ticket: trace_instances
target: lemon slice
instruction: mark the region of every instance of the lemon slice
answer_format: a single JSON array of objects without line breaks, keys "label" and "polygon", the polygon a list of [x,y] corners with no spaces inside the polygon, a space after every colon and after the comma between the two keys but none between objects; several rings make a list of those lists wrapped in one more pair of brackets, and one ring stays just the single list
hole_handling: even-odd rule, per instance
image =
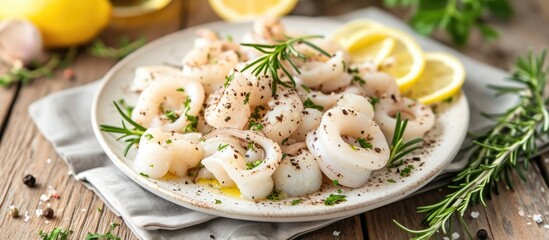
[{"label": "lemon slice", "polygon": [[385,25],[371,20],[363,19],[358,19],[360,20],[355,20],[348,23],[339,28],[331,35],[330,39],[343,45],[348,45],[349,38],[352,38],[353,35],[361,31],[373,28],[385,27]]},{"label": "lemon slice", "polygon": [[390,54],[383,61],[379,67],[380,71],[386,72],[395,78],[401,92],[406,93],[410,88],[418,79],[424,68],[425,62],[422,49],[412,37],[407,34],[400,31],[388,28],[374,28],[362,31],[355,34],[349,40],[349,44],[346,46],[352,56],[355,52],[360,52],[360,50],[370,45],[388,38],[395,39],[395,45]]},{"label": "lemon slice", "polygon": [[448,99],[459,92],[465,80],[465,72],[463,64],[456,58],[448,54],[439,52],[427,52],[425,55],[426,64],[425,69],[414,86],[411,89],[407,95],[425,104],[430,104]]},{"label": "lemon slice", "polygon": [[228,21],[241,21],[252,20],[262,16],[271,16],[275,17],[284,15],[290,12],[295,6],[298,0],[223,0],[209,0],[209,2],[215,12],[222,18]]}]

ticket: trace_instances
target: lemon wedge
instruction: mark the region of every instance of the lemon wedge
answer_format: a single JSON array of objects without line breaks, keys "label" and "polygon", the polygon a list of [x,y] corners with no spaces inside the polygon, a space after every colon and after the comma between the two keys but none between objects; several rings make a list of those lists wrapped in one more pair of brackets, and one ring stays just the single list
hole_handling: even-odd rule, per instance
[{"label": "lemon wedge", "polygon": [[387,73],[395,78],[401,92],[405,93],[412,87],[422,73],[425,65],[425,61],[422,49],[412,37],[407,34],[397,30],[388,28],[372,28],[354,34],[349,40],[349,44],[345,46],[352,55],[356,54],[365,48],[388,38],[395,40],[395,44],[390,54],[383,59],[382,63],[378,66],[379,70]]},{"label": "lemon wedge", "polygon": [[460,60],[448,54],[439,52],[425,52],[425,58],[426,62],[425,69],[415,84],[410,90],[407,95],[425,104],[430,104],[448,99],[459,92],[465,80],[465,70],[463,65]]},{"label": "lemon wedge", "polygon": [[208,0],[211,6],[218,16],[228,21],[241,21],[252,20],[264,16],[271,16],[275,17],[284,15],[290,12],[295,6],[298,0],[260,0],[262,1],[254,0]]}]

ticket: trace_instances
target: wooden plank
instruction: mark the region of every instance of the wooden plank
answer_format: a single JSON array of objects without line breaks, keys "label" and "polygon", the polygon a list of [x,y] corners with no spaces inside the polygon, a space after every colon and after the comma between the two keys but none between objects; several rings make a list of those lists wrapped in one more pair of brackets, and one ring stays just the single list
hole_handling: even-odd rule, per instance
[{"label": "wooden plank", "polygon": [[[108,230],[110,223],[114,222],[123,224],[115,232],[124,239],[137,239],[124,224],[122,220],[107,209],[102,201],[79,182],[67,175],[68,169],[49,144],[41,135],[35,127],[27,113],[29,104],[53,92],[77,86],[98,79],[111,68],[115,61],[108,59],[101,59],[81,53],[71,66],[75,70],[76,80],[70,81],[57,77],[53,79],[39,79],[22,89],[17,98],[8,123],[3,140],[0,146],[0,162],[6,167],[0,168],[0,174],[3,180],[0,189],[0,239],[37,239],[39,229],[49,231],[58,226],[73,230],[72,239],[83,239],[88,232],[104,232]],[[179,29],[181,1],[173,1],[169,7],[157,13],[160,17],[152,17],[141,27],[154,29],[146,33],[146,37],[150,40],[173,31]],[[55,218],[49,221],[43,218],[37,218],[34,213],[36,209],[44,208],[46,203],[40,204],[39,198],[41,194],[45,193],[48,185],[54,187],[62,197],[58,200],[54,199],[50,200],[51,207],[55,210]],[[8,216],[7,212],[10,205],[18,207],[23,215],[27,210],[32,217],[29,222],[25,222],[23,217],[15,219]],[[102,35],[107,42],[116,42],[123,33],[133,37],[131,30],[116,34],[109,34],[117,26],[110,26]],[[22,184],[22,177],[29,173],[33,174],[37,179],[39,185],[35,188],[29,188]],[[104,209],[99,213],[98,208]],[[50,164],[46,159],[51,159]]]},{"label": "wooden plank", "polygon": [[[543,225],[547,223],[536,224],[531,216],[539,213],[546,222],[549,218],[549,192],[546,184],[540,175],[539,169],[534,163],[527,176],[528,182],[521,182],[515,174],[513,182],[515,187],[514,191],[501,187],[500,195],[496,195],[493,199],[487,201],[487,207],[477,204],[466,211],[465,220],[474,236],[479,229],[487,230],[491,239],[549,239],[549,232]],[[423,215],[415,212],[417,207],[438,202],[449,191],[436,189],[429,192],[365,213],[367,232],[370,239],[406,239],[412,237],[392,223],[393,218],[404,225],[413,229],[421,229],[425,227],[421,223]],[[464,238],[465,234],[457,223],[451,234],[456,232]],[[471,212],[478,212],[479,216],[475,218],[471,217]],[[443,235],[439,232],[434,239],[442,239]],[[452,222],[458,223],[458,219],[454,217]]]},{"label": "wooden plank", "polygon": [[361,224],[361,220],[359,215],[344,219],[329,225],[323,228],[305,234],[297,238],[301,240],[326,240],[335,238],[339,240],[348,240],[363,239],[363,233]]}]

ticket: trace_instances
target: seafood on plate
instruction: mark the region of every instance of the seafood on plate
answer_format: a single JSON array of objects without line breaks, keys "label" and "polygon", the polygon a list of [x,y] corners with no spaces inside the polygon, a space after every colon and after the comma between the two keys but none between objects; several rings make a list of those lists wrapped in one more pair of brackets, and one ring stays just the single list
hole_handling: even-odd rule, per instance
[{"label": "seafood on plate", "polygon": [[402,95],[394,78],[367,62],[353,62],[348,52],[337,44],[326,39],[313,37],[309,38],[287,32],[280,19],[262,19],[254,24],[249,33],[242,37],[243,45],[223,38],[212,30],[202,29],[197,31],[198,36],[191,49],[182,60],[183,68],[177,69],[166,66],[142,66],[137,69],[132,88],[139,96],[131,117],[134,122],[146,128],[140,139],[134,169],[152,178],[160,178],[169,173],[182,178],[191,174],[194,179],[214,179],[223,187],[234,187],[239,189],[242,198],[255,201],[263,199],[274,191],[293,197],[316,193],[327,179],[349,188],[362,187],[367,183],[372,172],[386,167],[391,155],[391,143],[399,115],[409,122],[403,134],[404,141],[422,137],[435,125],[435,115],[430,107]]}]

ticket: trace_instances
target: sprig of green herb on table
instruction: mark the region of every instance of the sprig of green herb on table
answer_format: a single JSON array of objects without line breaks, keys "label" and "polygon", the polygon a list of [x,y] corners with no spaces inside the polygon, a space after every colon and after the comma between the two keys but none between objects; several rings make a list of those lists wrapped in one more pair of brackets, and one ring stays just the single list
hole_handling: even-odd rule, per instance
[{"label": "sprig of green herb on table", "polygon": [[316,104],[309,98],[308,98],[303,102],[304,108],[318,109],[317,110],[321,111],[325,108],[324,107]]},{"label": "sprig of green herb on table", "polygon": [[104,233],[100,234],[101,233],[88,233],[86,236],[86,240],[121,240],[121,237],[117,236],[112,233],[115,229],[117,227],[121,225],[117,223],[111,223],[108,231]]},{"label": "sprig of green herb on table", "polygon": [[[250,43],[241,43],[242,46],[251,47],[264,54],[243,68],[242,72],[253,67],[252,72],[256,77],[257,75],[270,73],[273,79],[272,84],[272,95],[276,95],[277,85],[281,85],[288,88],[295,88],[296,84],[292,75],[282,61],[289,63],[294,70],[299,74],[301,73],[299,69],[292,58],[292,56],[306,61],[306,56],[298,51],[293,45],[301,43],[307,45],[324,55],[331,57],[328,53],[311,42],[307,39],[322,38],[322,36],[316,35],[307,35],[309,36],[304,36],[292,38],[288,38],[278,44],[270,45]],[[279,69],[289,78],[289,82],[282,81],[279,76]]]},{"label": "sprig of green herb on table", "polygon": [[77,47],[71,47],[66,53],[64,58],[62,58],[57,54],[52,54],[49,60],[44,64],[40,66],[40,65],[36,63],[32,64],[28,67],[23,66],[17,67],[12,68],[9,72],[5,74],[0,76],[0,86],[4,87],[8,87],[16,83],[20,82],[25,85],[31,81],[38,78],[45,77],[53,77],[56,71],[66,68],[72,61],[76,55],[77,51]]},{"label": "sprig of green herb on table", "polygon": [[104,42],[97,38],[92,44],[89,49],[90,54],[99,57],[116,59],[120,59],[125,57],[146,43],[146,38],[142,37],[130,43],[127,37],[120,38],[119,48],[108,47]]},{"label": "sprig of green herb on table", "polygon": [[448,0],[444,1],[434,0],[384,0],[385,5],[391,7],[408,7],[412,8],[414,12],[409,21],[411,25],[417,32],[427,35],[438,29],[445,30],[456,44],[463,45],[467,43],[471,30],[477,28],[486,39],[493,39],[499,36],[498,32],[488,25],[484,23],[484,18],[488,15],[494,16],[503,19],[509,19],[513,14],[513,10],[511,5],[508,0],[478,0],[474,1],[464,0]]},{"label": "sprig of green herb on table", "polygon": [[68,229],[66,230],[60,227],[56,227],[50,232],[45,232],[41,231],[40,230],[39,235],[42,240],[67,240],[69,235],[72,234],[73,231]]},{"label": "sprig of green herb on table", "polygon": [[[124,140],[127,144],[127,145],[124,151],[124,156],[126,156],[130,148],[135,144],[139,143],[141,137],[147,129],[139,124],[133,121],[130,116],[125,113],[115,101],[112,101],[116,109],[123,119],[121,121],[122,127],[113,126],[109,125],[100,125],[100,130],[106,132],[121,134],[124,134],[116,140]],[[128,122],[134,128],[128,128],[125,122]],[[152,134],[151,137],[152,139]]]},{"label": "sprig of green herb on table", "polygon": [[[470,151],[468,166],[457,175],[449,187],[453,192],[447,195],[439,202],[426,206],[419,207],[417,212],[428,213],[424,221],[428,228],[420,230],[413,230],[405,227],[395,220],[394,221],[400,228],[415,235],[415,240],[428,239],[441,229],[444,233],[448,232],[447,227],[451,224],[450,219],[455,214],[471,239],[472,237],[466,227],[463,217],[468,207],[480,202],[485,205],[484,197],[489,196],[493,190],[497,193],[498,182],[503,179],[508,187],[512,188],[510,174],[514,169],[522,180],[526,180],[523,170],[528,169],[528,159],[537,153],[536,139],[549,133],[549,114],[546,108],[546,104],[549,99],[544,99],[543,94],[549,69],[544,66],[544,60],[546,56],[545,50],[538,57],[530,52],[526,58],[519,58],[515,66],[516,69],[509,79],[513,82],[522,85],[522,87],[502,87],[490,86],[497,91],[496,96],[507,94],[516,95],[519,99],[518,103],[500,115],[491,115],[496,124],[485,133],[474,137],[472,147]],[[519,165],[519,158],[524,158],[524,162]]]},{"label": "sprig of green herb on table", "polygon": [[406,129],[407,125],[408,119],[402,120],[400,112],[396,113],[396,122],[394,130],[393,136],[390,147],[390,156],[386,167],[390,168],[400,166],[403,162],[402,158],[411,152],[415,150],[420,148],[422,146],[418,145],[424,140],[421,138],[417,138],[409,141],[405,143],[404,140],[404,133]]}]

